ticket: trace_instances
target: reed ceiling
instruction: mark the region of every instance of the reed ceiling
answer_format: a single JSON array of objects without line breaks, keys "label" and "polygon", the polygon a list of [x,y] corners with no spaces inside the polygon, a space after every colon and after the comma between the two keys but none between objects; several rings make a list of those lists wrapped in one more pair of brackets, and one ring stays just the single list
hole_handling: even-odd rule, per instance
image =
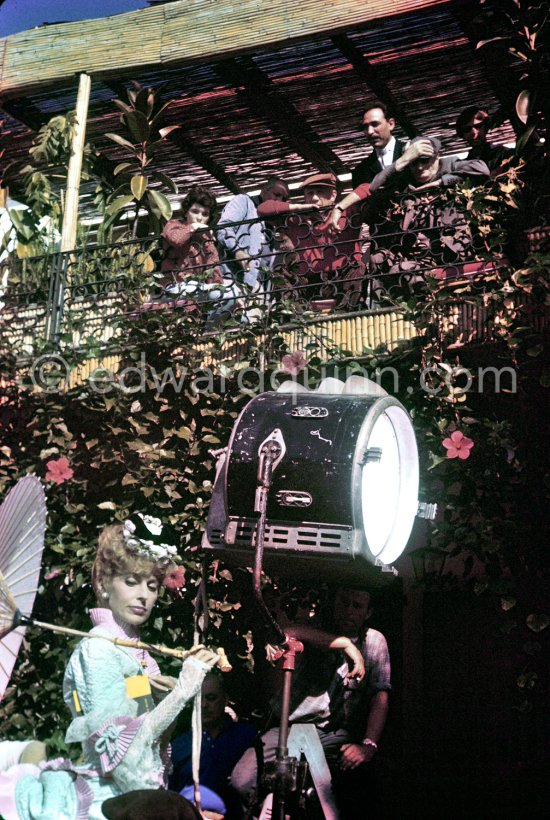
[{"label": "reed ceiling", "polygon": [[[369,151],[359,126],[364,107],[379,98],[389,102],[397,113],[397,137],[425,133],[442,138],[445,153],[464,152],[466,145],[455,135],[453,124],[458,113],[467,105],[479,105],[493,111],[502,106],[512,113],[511,89],[518,69],[497,52],[501,63],[495,72],[495,55],[476,50],[473,18],[479,11],[479,2],[439,2],[391,16],[275,44],[248,47],[234,54],[129,69],[120,67],[114,57],[111,69],[93,74],[87,137],[108,159],[119,160],[125,152],[103,135],[118,128],[118,113],[111,100],[122,94],[132,78],[154,88],[164,84],[161,98],[174,101],[166,113],[165,124],[181,126],[157,156],[156,166],[175,179],[182,197],[191,184],[204,184],[220,196],[257,189],[268,175],[276,173],[295,183],[319,169],[331,169],[341,175],[350,171]],[[28,162],[28,149],[37,129],[53,115],[75,108],[77,79],[74,75],[25,92],[6,96],[2,103],[4,161]],[[515,138],[508,120],[491,135],[494,142],[508,142]],[[90,213],[90,190],[83,188],[83,207]]]}]

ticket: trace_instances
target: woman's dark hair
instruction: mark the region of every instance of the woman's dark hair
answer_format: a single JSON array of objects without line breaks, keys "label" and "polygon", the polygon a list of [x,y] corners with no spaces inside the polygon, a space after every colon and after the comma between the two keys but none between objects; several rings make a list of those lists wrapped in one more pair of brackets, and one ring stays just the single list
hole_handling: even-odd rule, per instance
[{"label": "woman's dark hair", "polygon": [[181,218],[185,219],[191,206],[196,203],[208,209],[209,215],[208,224],[211,225],[215,223],[217,218],[217,203],[215,195],[209,190],[201,186],[193,186],[189,191],[181,204]]}]

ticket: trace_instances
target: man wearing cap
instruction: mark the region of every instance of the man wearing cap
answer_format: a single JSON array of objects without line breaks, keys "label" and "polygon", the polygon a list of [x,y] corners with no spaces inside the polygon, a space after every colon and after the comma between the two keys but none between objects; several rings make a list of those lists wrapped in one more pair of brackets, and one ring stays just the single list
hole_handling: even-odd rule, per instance
[{"label": "man wearing cap", "polygon": [[475,184],[481,184],[489,178],[490,174],[489,168],[483,160],[477,159],[460,160],[455,157],[440,157],[441,144],[438,138],[426,136],[418,136],[409,142],[401,157],[378,173],[370,185],[371,194],[381,189],[396,191],[423,191],[429,189],[453,186],[468,177]]},{"label": "man wearing cap", "polygon": [[[362,280],[364,268],[357,239],[360,229],[341,216],[338,239],[336,243],[327,228],[325,211],[335,204],[337,196],[337,177],[331,173],[319,173],[310,176],[301,183],[300,189],[303,194],[303,203],[264,201],[258,208],[259,216],[274,224],[283,239],[279,266],[293,285],[304,285],[303,295],[309,299],[335,296],[339,289],[337,282],[344,282],[344,291],[356,290]],[[298,216],[296,211],[306,211],[308,214]]]},{"label": "man wearing cap", "polygon": [[[394,287],[401,294],[411,288],[423,287],[425,272],[447,265],[460,264],[472,259],[472,235],[465,215],[452,198],[438,196],[439,192],[469,178],[474,185],[481,185],[489,179],[490,173],[486,163],[479,159],[464,160],[440,156],[441,142],[435,137],[419,136],[410,141],[402,155],[396,161],[376,175],[370,186],[371,195],[380,192],[391,194],[410,193],[401,207],[388,209],[378,237],[376,249],[371,255],[372,272],[383,286],[380,290],[383,296]],[[402,231],[401,242],[395,242],[396,231]]]}]

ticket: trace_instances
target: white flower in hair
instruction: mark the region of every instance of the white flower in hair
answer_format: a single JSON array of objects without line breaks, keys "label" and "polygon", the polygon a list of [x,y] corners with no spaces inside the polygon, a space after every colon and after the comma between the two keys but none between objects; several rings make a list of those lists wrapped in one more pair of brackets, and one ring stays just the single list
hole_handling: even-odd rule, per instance
[{"label": "white flower in hair", "polygon": [[[163,528],[160,519],[140,513],[136,514],[143,524],[142,528],[140,524],[128,519],[124,522],[123,529],[123,534],[127,548],[131,550],[156,560],[164,559],[168,559],[168,556],[173,556],[177,555],[177,549],[175,545],[163,543],[154,543],[156,541],[143,536],[143,527],[155,539],[161,536]],[[141,535],[135,534],[139,526],[142,531]]]},{"label": "white flower in hair", "polygon": [[139,548],[140,543],[140,539],[133,537],[136,529],[136,525],[130,520],[128,519],[124,521],[123,530],[123,535],[127,548],[131,550],[135,550]]},{"label": "white flower in hair", "polygon": [[158,518],[140,513],[137,514],[142,520],[144,524],[147,528],[151,534],[157,536],[161,534],[163,529],[161,521]]}]

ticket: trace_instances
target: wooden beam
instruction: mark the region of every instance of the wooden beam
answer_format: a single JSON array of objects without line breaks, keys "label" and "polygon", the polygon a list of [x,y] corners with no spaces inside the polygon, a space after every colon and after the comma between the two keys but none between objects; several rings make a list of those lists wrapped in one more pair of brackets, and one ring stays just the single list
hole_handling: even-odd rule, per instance
[{"label": "wooden beam", "polygon": [[[222,166],[202,149],[198,145],[192,138],[185,133],[185,128],[181,127],[176,130],[171,132],[166,139],[178,147],[197,163],[201,167],[234,194],[240,193],[241,189],[237,181],[233,175],[225,170]],[[122,83],[114,81],[110,81],[107,85],[122,101],[127,102],[126,86]]]},{"label": "wooden beam", "polygon": [[241,193],[241,189],[235,177],[224,169],[220,164],[199,147],[193,139],[186,134],[184,129],[180,128],[169,134],[168,140],[178,147],[189,156],[201,167],[207,171],[230,191],[235,194]]},{"label": "wooden beam", "polygon": [[222,61],[215,66],[217,72],[223,82],[232,84],[251,110],[269,122],[271,127],[277,132],[284,135],[298,154],[322,171],[340,173],[349,170],[335,153],[321,141],[318,135],[305,119],[274,85],[266,74],[248,57],[243,57],[236,60]]},{"label": "wooden beam", "polygon": [[4,111],[12,117],[16,121],[26,126],[31,130],[37,132],[43,124],[47,123],[48,117],[28,100],[9,99],[1,101],[0,110]]},{"label": "wooden beam", "polygon": [[351,64],[361,79],[380,101],[386,104],[403,130],[410,139],[420,132],[406,112],[396,99],[382,75],[358,49],[346,35],[334,35],[331,40],[341,53]]},{"label": "wooden beam", "polygon": [[317,0],[177,0],[173,2],[106,18],[45,26],[22,32],[0,40],[0,93],[9,96],[27,94],[85,71],[98,78],[112,76],[122,72],[133,73],[146,66],[188,64],[192,62],[207,62],[326,34],[339,32],[379,19],[410,13],[430,7],[448,5],[452,0],[334,0],[328,3]]},{"label": "wooden beam", "polygon": [[68,168],[61,241],[61,252],[74,250],[76,241],[80,182],[85,141],[87,114],[90,94],[91,82],[91,77],[83,72],[80,77],[76,106],[76,121],[71,146],[71,154]]}]

